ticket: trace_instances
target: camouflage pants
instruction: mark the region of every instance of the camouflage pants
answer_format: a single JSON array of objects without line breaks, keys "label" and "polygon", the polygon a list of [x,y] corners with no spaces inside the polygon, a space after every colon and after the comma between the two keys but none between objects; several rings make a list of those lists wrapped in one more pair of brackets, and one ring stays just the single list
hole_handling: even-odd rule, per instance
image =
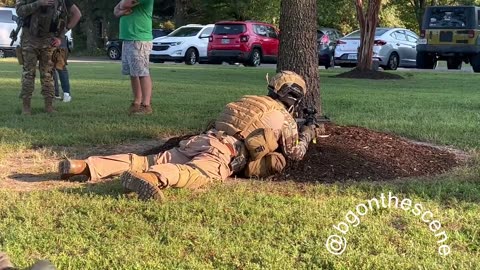
[{"label": "camouflage pants", "polygon": [[36,73],[37,62],[39,63],[39,67],[41,84],[42,89],[41,93],[45,99],[54,99],[54,87],[53,74],[52,72],[53,68],[52,55],[55,48],[51,47],[47,48],[38,49],[32,48],[23,48],[22,51],[23,58],[22,89],[20,94],[20,98],[27,99],[31,98],[34,90]]}]

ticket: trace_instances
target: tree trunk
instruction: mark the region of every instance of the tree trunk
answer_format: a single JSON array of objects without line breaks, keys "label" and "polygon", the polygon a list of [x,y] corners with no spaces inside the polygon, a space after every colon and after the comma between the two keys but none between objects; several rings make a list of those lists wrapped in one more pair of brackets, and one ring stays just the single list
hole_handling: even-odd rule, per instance
[{"label": "tree trunk", "polygon": [[92,51],[96,49],[97,47],[97,34],[95,30],[96,30],[94,19],[90,15],[86,15],[88,16],[85,16],[85,23],[82,25],[83,27],[84,32],[86,36],[86,48],[88,51]]},{"label": "tree trunk", "polygon": [[175,4],[174,19],[175,27],[177,28],[186,24],[187,17],[188,1],[186,0],[175,0]]},{"label": "tree trunk", "polygon": [[299,116],[303,116],[302,110],[305,106],[316,108],[318,112],[318,115],[322,115],[321,106],[321,101],[319,88],[318,67],[317,36],[317,0],[281,0],[280,31],[280,42],[277,71],[288,70],[295,72],[304,78],[307,86],[307,94],[301,105],[298,109]]},{"label": "tree trunk", "polygon": [[368,0],[368,6],[366,12],[364,9],[363,0],[356,0],[356,12],[360,27],[360,43],[357,66],[357,70],[363,71],[372,70],[372,61],[373,51],[375,32],[378,22],[379,18],[379,13],[381,5],[381,0]]}]

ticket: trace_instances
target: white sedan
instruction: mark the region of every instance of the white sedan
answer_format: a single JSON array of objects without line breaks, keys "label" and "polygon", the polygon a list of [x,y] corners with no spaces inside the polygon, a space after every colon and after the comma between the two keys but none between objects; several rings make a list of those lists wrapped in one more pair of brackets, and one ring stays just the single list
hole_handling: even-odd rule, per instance
[{"label": "white sedan", "polygon": [[[413,32],[407,29],[401,28],[377,28],[375,33],[373,51],[373,56],[374,60],[378,60],[381,67],[387,70],[395,70],[399,67],[416,67],[416,43],[419,37]],[[360,31],[357,30],[338,40],[335,52],[335,64],[342,67],[351,66],[356,66],[358,54],[358,49],[360,45]]]}]

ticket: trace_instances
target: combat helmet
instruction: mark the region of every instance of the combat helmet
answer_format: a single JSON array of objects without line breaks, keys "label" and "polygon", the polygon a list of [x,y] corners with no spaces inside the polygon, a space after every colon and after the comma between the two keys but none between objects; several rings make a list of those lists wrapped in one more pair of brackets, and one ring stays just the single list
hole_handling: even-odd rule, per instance
[{"label": "combat helmet", "polygon": [[288,108],[298,105],[298,104],[306,94],[306,84],[304,80],[301,76],[294,72],[290,71],[281,71],[269,80],[268,84],[269,96],[280,101]]}]

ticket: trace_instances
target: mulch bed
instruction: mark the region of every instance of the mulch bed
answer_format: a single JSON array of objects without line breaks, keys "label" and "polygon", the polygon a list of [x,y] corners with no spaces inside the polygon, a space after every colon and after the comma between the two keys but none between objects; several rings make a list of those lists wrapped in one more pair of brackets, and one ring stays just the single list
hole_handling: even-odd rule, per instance
[{"label": "mulch bed", "polygon": [[326,125],[326,131],[329,137],[317,139],[317,144],[311,144],[304,160],[290,165],[282,175],[275,177],[276,180],[317,181],[359,180],[363,179],[380,180],[386,180],[404,177],[421,176],[440,174],[460,164],[460,162],[455,154],[445,149],[418,144],[391,134],[376,132],[365,128],[338,126],[331,124]]},{"label": "mulch bed", "polygon": [[[387,180],[405,177],[434,175],[445,172],[461,163],[455,153],[442,148],[429,146],[413,142],[397,136],[390,134],[373,131],[365,128],[340,126],[329,124],[325,126],[327,137],[318,139],[316,144],[311,144],[303,161],[290,163],[283,174],[272,177],[273,181],[292,180],[302,182],[311,182],[318,181],[327,182],[351,180]],[[146,151],[142,154],[152,154],[167,150],[178,145],[179,141],[193,135],[189,134],[184,136],[172,138],[163,145]]]},{"label": "mulch bed", "polygon": [[356,69],[351,70],[331,77],[340,78],[362,79],[384,80],[396,80],[403,79],[405,78],[399,75],[385,72],[377,71],[371,70],[373,71],[360,71]]}]

